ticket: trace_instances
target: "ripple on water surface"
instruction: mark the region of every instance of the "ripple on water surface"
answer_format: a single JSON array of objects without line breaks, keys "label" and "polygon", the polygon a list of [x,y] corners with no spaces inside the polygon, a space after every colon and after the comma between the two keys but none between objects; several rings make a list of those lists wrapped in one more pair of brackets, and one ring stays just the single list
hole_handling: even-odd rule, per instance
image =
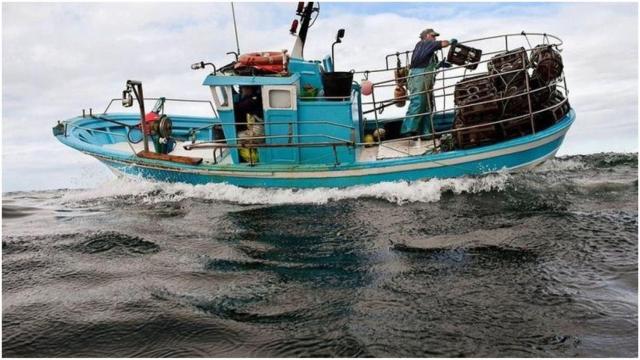
[{"label": "ripple on water surface", "polygon": [[343,189],[285,190],[243,189],[228,185],[165,184],[119,179],[95,189],[3,194],[3,355],[10,356],[198,357],[203,356],[395,356],[412,357],[435,356],[637,356],[637,154],[598,154],[554,159],[531,171],[517,174],[496,174],[478,178],[444,179],[410,183],[389,183]]}]

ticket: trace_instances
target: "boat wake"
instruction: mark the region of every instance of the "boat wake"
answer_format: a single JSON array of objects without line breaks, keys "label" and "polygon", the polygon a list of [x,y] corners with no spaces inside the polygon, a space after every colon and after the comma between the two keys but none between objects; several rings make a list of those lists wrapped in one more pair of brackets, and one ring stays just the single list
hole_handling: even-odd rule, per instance
[{"label": "boat wake", "polygon": [[476,178],[470,177],[451,179],[434,179],[416,182],[385,182],[371,185],[342,188],[286,189],[243,188],[223,183],[219,184],[193,185],[182,183],[172,183],[154,182],[138,178],[117,178],[93,189],[68,191],[61,200],[66,203],[82,203],[113,198],[120,200],[130,200],[150,204],[166,202],[175,202],[191,198],[197,199],[229,202],[246,205],[323,204],[333,201],[361,198],[376,198],[399,204],[411,202],[438,202],[444,192],[450,192],[455,194],[500,191],[504,189],[510,177],[509,173],[498,173]]},{"label": "boat wake", "polygon": [[92,189],[72,190],[64,190],[55,202],[72,206],[96,204],[111,200],[126,204],[155,204],[194,199],[200,201],[215,201],[246,205],[323,204],[344,200],[365,198],[382,200],[400,205],[410,203],[428,203],[440,201],[444,194],[475,194],[493,192],[503,192],[507,190],[534,192],[555,190],[561,192],[573,190],[577,187],[586,191],[593,191],[594,182],[602,181],[605,187],[616,186],[609,177],[598,176],[603,168],[629,169],[633,171],[637,168],[637,154],[594,154],[587,157],[579,155],[552,159],[535,168],[519,173],[500,172],[483,176],[425,180],[413,182],[387,182],[343,188],[286,189],[256,188],[244,188],[224,183],[218,184],[193,185],[182,183],[167,183],[128,177],[114,178]]}]

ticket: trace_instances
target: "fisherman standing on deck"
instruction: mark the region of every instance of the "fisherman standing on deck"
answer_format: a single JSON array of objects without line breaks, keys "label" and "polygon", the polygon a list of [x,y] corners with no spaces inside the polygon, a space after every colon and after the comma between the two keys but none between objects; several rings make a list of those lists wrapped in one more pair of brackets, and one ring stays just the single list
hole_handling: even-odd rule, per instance
[{"label": "fisherman standing on deck", "polygon": [[457,39],[438,41],[436,39],[440,34],[429,28],[424,30],[420,34],[420,40],[416,45],[413,52],[410,67],[408,82],[408,86],[410,103],[401,129],[401,134],[405,136],[414,136],[420,134],[427,135],[432,132],[430,119],[426,116],[417,114],[430,113],[434,104],[432,91],[436,75],[435,73],[428,73],[435,71],[439,66],[438,60],[435,51],[457,43]]}]

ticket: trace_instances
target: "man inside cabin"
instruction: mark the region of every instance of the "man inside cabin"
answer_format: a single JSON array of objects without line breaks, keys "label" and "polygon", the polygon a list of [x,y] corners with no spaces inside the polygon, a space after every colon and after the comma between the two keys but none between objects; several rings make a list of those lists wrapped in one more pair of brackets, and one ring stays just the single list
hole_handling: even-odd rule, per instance
[{"label": "man inside cabin", "polygon": [[240,86],[239,90],[240,92],[237,96],[237,100],[234,105],[235,119],[238,124],[238,131],[244,130],[246,129],[247,117],[248,114],[258,116],[261,120],[263,117],[263,111],[262,98],[259,92],[259,86]]},{"label": "man inside cabin", "polygon": [[[264,143],[264,139],[260,138],[264,136],[264,126],[263,122],[264,114],[262,99],[259,86],[239,86],[239,94],[234,93],[234,105],[235,119],[237,124],[236,127],[240,144],[251,144]],[[254,163],[259,161],[256,148],[241,148],[239,153],[243,161]]]},{"label": "man inside cabin", "polygon": [[432,73],[439,68],[446,65],[437,61],[436,51],[457,43],[457,39],[439,41],[435,38],[441,34],[430,28],[423,30],[420,34],[420,40],[416,45],[413,52],[411,60],[408,82],[408,86],[410,103],[407,110],[405,118],[402,124],[401,133],[405,137],[420,135],[429,135],[432,131],[430,117],[423,114],[430,113],[434,108],[435,103],[432,90],[434,85],[436,74]]}]

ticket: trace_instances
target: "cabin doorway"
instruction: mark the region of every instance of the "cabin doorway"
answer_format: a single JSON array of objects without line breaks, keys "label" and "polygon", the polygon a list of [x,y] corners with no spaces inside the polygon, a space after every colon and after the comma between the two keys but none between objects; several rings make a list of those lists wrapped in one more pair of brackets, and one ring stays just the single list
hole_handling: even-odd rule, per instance
[{"label": "cabin doorway", "polygon": [[[240,143],[248,145],[257,145],[265,142],[264,123],[264,110],[262,98],[261,86],[252,86],[242,85],[242,86],[233,86],[234,112],[236,131]],[[255,163],[260,161],[259,152],[259,148],[251,147],[239,149],[239,158],[241,162]]]}]

